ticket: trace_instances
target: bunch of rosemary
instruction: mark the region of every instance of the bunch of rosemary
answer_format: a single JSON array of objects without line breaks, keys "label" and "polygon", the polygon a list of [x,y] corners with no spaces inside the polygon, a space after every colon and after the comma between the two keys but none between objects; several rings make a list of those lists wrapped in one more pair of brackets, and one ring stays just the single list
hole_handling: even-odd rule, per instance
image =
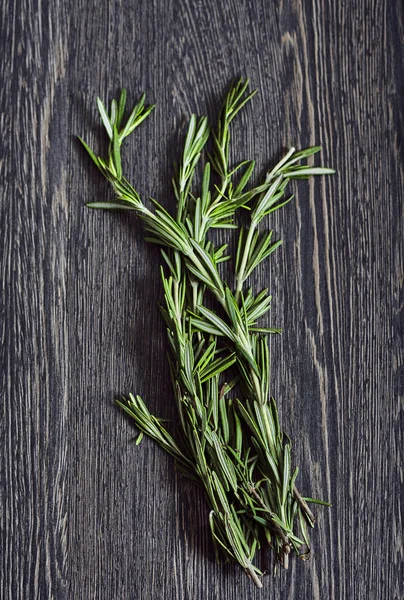
[{"label": "bunch of rosemary", "polygon": [[[229,166],[230,124],[239,111],[255,94],[248,91],[248,81],[239,80],[229,89],[215,129],[210,129],[207,118],[191,117],[182,156],[172,181],[177,205],[176,215],[172,216],[156,200],[151,200],[154,210],[148,209],[121,171],[121,144],[152,111],[154,106],[146,107],[144,94],[124,124],[126,94],[124,89],[118,101],[112,100],[109,113],[99,98],[97,104],[110,143],[107,159],[99,157],[81,140],[95,164],[114,189],[116,197],[113,201],[90,203],[92,208],[133,210],[140,216],[149,235],[146,239],[162,246],[164,303],[161,309],[166,325],[170,349],[169,362],[178,415],[175,439],[164,427],[161,420],[152,415],[141,398],[132,395],[118,404],[134,419],[139,429],[159,443],[175,460],[180,472],[203,485],[210,509],[209,522],[217,558],[221,553],[240,563],[257,586],[261,587],[261,570],[253,564],[256,551],[265,542],[272,547],[279,562],[287,568],[289,552],[294,551],[306,559],[310,549],[306,526],[313,527],[315,519],[307,504],[321,501],[302,497],[295,484],[299,469],[292,467],[290,439],[280,428],[275,401],[269,397],[269,354],[267,336],[280,330],[260,326],[259,321],[270,308],[271,298],[266,288],[258,293],[244,285],[258,265],[274,252],[281,242],[272,240],[272,231],[260,229],[268,215],[288,203],[294,196],[284,197],[289,180],[333,173],[332,169],[302,165],[301,161],[319,151],[319,147],[298,151],[293,148],[269,171],[261,185],[251,185],[254,168],[253,159]],[[227,243],[217,247],[209,237],[210,229],[238,229],[236,218],[238,211],[249,210],[250,225],[239,230],[233,275],[229,281],[224,280],[220,263],[231,258],[226,252]],[[209,138],[213,144],[202,169],[200,190],[196,192],[193,185],[195,173]],[[300,534],[296,534],[296,520],[300,526]]]}]

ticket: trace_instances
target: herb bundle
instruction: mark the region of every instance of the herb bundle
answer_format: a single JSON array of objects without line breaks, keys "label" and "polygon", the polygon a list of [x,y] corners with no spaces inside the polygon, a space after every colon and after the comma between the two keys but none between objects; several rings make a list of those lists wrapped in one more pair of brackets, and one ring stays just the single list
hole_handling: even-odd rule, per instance
[{"label": "herb bundle", "polygon": [[[207,118],[191,117],[181,158],[172,180],[177,209],[174,217],[155,200],[151,199],[152,210],[145,205],[136,190],[122,174],[121,144],[152,111],[154,106],[146,107],[144,93],[124,124],[126,92],[122,91],[119,101],[112,100],[109,112],[98,98],[97,104],[110,144],[107,158],[97,157],[82,139],[83,145],[102,174],[112,185],[116,197],[113,201],[89,203],[92,208],[133,210],[142,219],[150,241],[160,245],[163,265],[160,269],[164,292],[164,305],[160,308],[166,325],[170,351],[168,359],[179,420],[174,435],[170,434],[161,420],[150,413],[142,398],[132,395],[118,403],[134,419],[139,430],[158,442],[174,458],[179,471],[204,487],[210,509],[209,522],[217,559],[222,554],[240,564],[258,587],[262,587],[260,569],[253,563],[256,552],[264,543],[272,547],[277,560],[286,568],[292,550],[305,560],[311,551],[306,526],[313,527],[315,520],[308,504],[325,502],[301,496],[296,486],[298,468],[293,468],[290,439],[281,429],[274,399],[269,397],[269,353],[267,336],[281,330],[262,326],[259,321],[270,309],[271,298],[267,289],[257,292],[245,285],[252,272],[279,247],[282,241],[273,241],[273,233],[263,227],[266,217],[289,202],[294,196],[285,197],[290,180],[334,173],[331,169],[300,164],[308,157],[318,152],[320,147],[297,151],[293,148],[270,170],[259,185],[252,184],[255,161],[244,160],[235,165],[229,165],[230,125],[236,115],[255,93],[248,90],[248,81],[239,80],[232,85],[226,97],[215,128],[209,126]],[[227,244],[216,246],[209,235],[211,229],[239,229],[232,279],[225,280],[221,263],[232,258],[227,252]],[[249,227],[239,227],[236,219],[240,210],[250,213]],[[195,192],[195,172],[201,167],[201,188]],[[212,145],[202,166],[201,158],[209,139]]]}]

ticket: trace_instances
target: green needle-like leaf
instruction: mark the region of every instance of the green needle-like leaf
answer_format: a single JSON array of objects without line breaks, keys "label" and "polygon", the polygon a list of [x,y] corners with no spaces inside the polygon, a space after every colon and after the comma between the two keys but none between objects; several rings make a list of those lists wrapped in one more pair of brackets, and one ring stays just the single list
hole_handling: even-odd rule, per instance
[{"label": "green needle-like leaf", "polygon": [[113,129],[106,110],[104,105],[100,99],[101,98],[97,98],[97,104],[101,117],[104,126],[106,130],[107,134],[111,141],[112,141],[113,137]]}]

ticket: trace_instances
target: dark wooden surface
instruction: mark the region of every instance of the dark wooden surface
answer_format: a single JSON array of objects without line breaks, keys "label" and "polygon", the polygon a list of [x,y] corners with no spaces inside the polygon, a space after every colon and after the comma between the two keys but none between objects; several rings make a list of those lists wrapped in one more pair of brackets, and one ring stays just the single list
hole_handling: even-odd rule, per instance
[{"label": "dark wooden surface", "polygon": [[[272,3],[261,0],[104,2],[24,1],[2,2],[0,116],[1,138],[1,343],[3,395],[1,414],[1,542],[0,597],[5,600],[248,599],[403,599],[403,447],[401,309],[403,298],[403,10],[400,2],[332,0]],[[135,429],[114,405],[114,398],[129,391],[139,392],[158,415],[174,416],[166,363],[164,335],[155,301],[161,294],[157,268],[159,253],[143,243],[140,223],[126,216],[90,212],[83,203],[111,196],[73,137],[81,133],[96,146],[100,140],[94,97],[110,98],[125,84],[132,100],[145,90],[159,108],[128,146],[125,168],[143,196],[152,195],[173,206],[167,181],[190,112],[214,116],[228,83],[238,75],[248,75],[260,94],[237,122],[233,156],[256,157],[261,171],[287,147],[323,144],[322,162],[338,169],[334,178],[296,186],[296,202],[273,218],[271,225],[286,244],[259,276],[258,284],[269,284],[274,296],[272,322],[285,328],[283,336],[272,341],[272,391],[278,401],[284,429],[291,434],[303,492],[331,499],[334,508],[318,510],[318,526],[313,534],[313,557],[308,564],[293,559],[289,571],[265,579],[263,592],[255,589],[239,568],[215,564],[207,523],[207,509],[200,493],[175,473],[171,460],[148,440],[135,447]]]}]

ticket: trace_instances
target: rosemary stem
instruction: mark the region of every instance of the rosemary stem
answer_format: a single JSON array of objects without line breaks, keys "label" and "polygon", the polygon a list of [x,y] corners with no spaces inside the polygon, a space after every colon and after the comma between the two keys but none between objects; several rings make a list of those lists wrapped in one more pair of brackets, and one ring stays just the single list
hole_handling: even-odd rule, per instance
[{"label": "rosemary stem", "polygon": [[250,564],[245,567],[246,572],[247,574],[252,580],[256,586],[256,587],[260,588],[264,587],[261,581],[250,563]]},{"label": "rosemary stem", "polygon": [[301,495],[296,486],[295,484],[293,492],[296,500],[301,507],[308,518],[312,523],[313,526],[316,520],[316,519],[314,515],[310,509],[307,503]]}]

